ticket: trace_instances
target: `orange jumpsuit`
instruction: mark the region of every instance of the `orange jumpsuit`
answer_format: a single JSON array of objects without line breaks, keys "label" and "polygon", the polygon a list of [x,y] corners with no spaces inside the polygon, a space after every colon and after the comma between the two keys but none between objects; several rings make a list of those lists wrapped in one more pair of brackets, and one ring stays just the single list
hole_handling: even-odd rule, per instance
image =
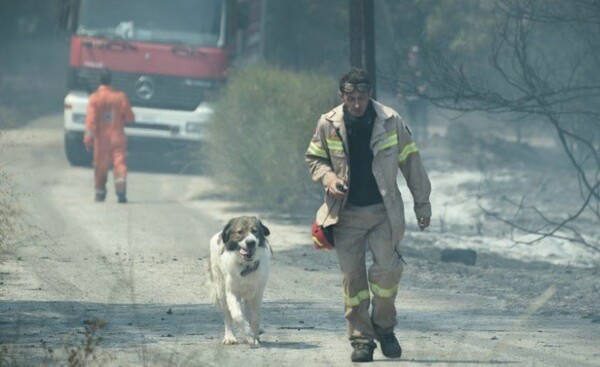
[{"label": "orange jumpsuit", "polygon": [[94,177],[96,193],[102,195],[106,193],[106,183],[110,162],[112,158],[115,189],[117,194],[125,194],[127,169],[126,156],[127,138],[124,131],[125,123],[134,121],[134,115],[127,97],[123,92],[117,91],[106,85],[100,85],[97,91],[90,96],[85,123],[86,132],[84,136],[84,144],[90,149],[93,144],[94,166]]}]

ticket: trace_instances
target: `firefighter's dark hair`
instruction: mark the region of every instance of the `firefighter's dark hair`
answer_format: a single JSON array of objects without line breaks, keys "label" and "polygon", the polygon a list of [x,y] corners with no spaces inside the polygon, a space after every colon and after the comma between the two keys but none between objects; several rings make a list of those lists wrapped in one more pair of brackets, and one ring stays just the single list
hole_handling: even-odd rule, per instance
[{"label": "firefighter's dark hair", "polygon": [[110,85],[112,82],[112,72],[108,69],[102,69],[99,75],[99,84],[104,85]]},{"label": "firefighter's dark hair", "polygon": [[342,74],[339,80],[339,85],[340,91],[343,91],[343,86],[347,83],[357,84],[364,83],[372,85],[371,78],[369,74],[366,70],[355,67],[351,67],[349,70]]}]

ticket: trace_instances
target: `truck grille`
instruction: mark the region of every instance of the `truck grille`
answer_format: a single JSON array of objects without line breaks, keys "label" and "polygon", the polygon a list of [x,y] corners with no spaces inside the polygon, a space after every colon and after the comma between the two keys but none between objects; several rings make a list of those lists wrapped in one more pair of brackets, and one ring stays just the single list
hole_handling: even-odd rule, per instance
[{"label": "truck grille", "polygon": [[[209,80],[195,79],[179,77],[128,73],[113,72],[112,79],[112,86],[116,89],[126,93],[132,106],[169,109],[185,110],[194,111],[203,100],[205,92],[210,92],[213,88],[214,82]],[[70,82],[70,88],[86,90],[90,93],[98,88],[98,77],[100,70],[96,69],[80,68],[82,69],[71,69]]]}]

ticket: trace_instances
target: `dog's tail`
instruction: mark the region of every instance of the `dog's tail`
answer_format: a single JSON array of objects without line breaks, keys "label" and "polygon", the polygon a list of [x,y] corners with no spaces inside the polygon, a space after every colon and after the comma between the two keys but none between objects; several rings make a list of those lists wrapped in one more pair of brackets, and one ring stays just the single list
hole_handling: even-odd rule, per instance
[{"label": "dog's tail", "polygon": [[215,288],[215,281],[212,269],[212,262],[209,256],[208,261],[208,268],[209,278],[207,284],[210,294],[210,300],[213,304],[217,303],[217,296]]},{"label": "dog's tail", "polygon": [[208,263],[208,267],[209,277],[207,286],[208,286],[210,294],[210,302],[215,305],[220,307],[219,296],[219,279],[215,279],[216,275],[215,275],[212,267],[213,265],[211,260],[209,256]]}]

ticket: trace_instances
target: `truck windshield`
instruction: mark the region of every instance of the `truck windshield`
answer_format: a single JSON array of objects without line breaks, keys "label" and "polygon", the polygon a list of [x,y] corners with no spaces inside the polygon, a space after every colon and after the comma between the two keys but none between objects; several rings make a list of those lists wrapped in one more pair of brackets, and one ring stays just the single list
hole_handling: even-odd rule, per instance
[{"label": "truck windshield", "polygon": [[215,47],[219,44],[223,6],[222,0],[89,0],[81,0],[77,35],[103,37],[139,41]]}]

